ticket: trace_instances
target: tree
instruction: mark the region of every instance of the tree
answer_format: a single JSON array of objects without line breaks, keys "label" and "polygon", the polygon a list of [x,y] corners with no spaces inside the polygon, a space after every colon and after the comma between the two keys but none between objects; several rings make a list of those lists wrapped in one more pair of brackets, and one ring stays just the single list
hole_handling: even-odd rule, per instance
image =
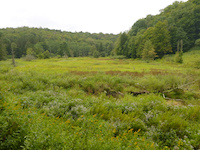
[{"label": "tree", "polygon": [[5,45],[1,43],[0,48],[0,62],[2,60],[6,60],[7,52],[6,54],[6,49]]},{"label": "tree", "polygon": [[38,55],[44,52],[44,49],[41,43],[42,42],[38,42],[38,43],[34,45],[34,50],[37,55]]},{"label": "tree", "polygon": [[68,42],[64,42],[60,44],[60,47],[58,53],[61,57],[62,56],[67,55],[68,57],[72,56],[70,54],[69,47],[67,43]]},{"label": "tree", "polygon": [[200,46],[200,39],[197,39],[195,42],[196,47],[197,46]]},{"label": "tree", "polygon": [[5,60],[7,55],[6,49],[6,45],[4,44],[2,36],[3,36],[3,33],[0,32],[0,61],[3,60]]},{"label": "tree", "polygon": [[128,44],[127,46],[128,42],[128,37],[126,33],[125,32],[121,34],[118,40],[117,48],[116,49],[117,55],[125,55],[126,53],[127,48]]},{"label": "tree", "polygon": [[189,49],[189,45],[188,40],[189,40],[187,36],[187,33],[182,29],[184,28],[173,26],[175,27],[171,27],[170,31],[171,39],[171,44],[173,52],[174,53],[176,52],[177,48],[177,41],[182,40],[183,40],[183,51],[187,51]]},{"label": "tree", "polygon": [[172,50],[170,42],[170,33],[167,28],[169,27],[167,27],[167,23],[166,21],[162,22],[160,21],[155,25],[154,30],[153,36],[152,38],[152,42],[154,46],[155,50],[155,51],[160,58],[164,56],[164,55],[169,53],[173,51]]},{"label": "tree", "polygon": [[16,43],[13,42],[11,45],[12,55],[12,63],[15,68],[16,66],[15,60],[14,57],[15,59],[15,54],[14,54],[17,47]]},{"label": "tree", "polygon": [[129,57],[133,58],[137,58],[137,54],[135,46],[135,36],[134,36],[130,38],[128,45],[129,52],[131,56]]},{"label": "tree", "polygon": [[149,61],[150,60],[154,60],[157,56],[155,50],[151,41],[149,40],[148,39],[145,43],[144,48],[142,52],[142,59]]},{"label": "tree", "polygon": [[139,19],[132,27],[129,33],[131,36],[136,36],[139,31],[145,29],[147,29],[147,24],[146,26],[147,20],[145,19]]},{"label": "tree", "polygon": [[90,47],[89,56],[94,56],[94,52],[97,51],[96,46],[94,45]]},{"label": "tree", "polygon": [[94,59],[95,58],[97,58],[101,55],[100,54],[96,49],[93,54]]},{"label": "tree", "polygon": [[182,59],[183,51],[183,40],[179,40],[177,43],[177,51],[175,57],[175,62],[178,63],[183,63],[183,57]]}]

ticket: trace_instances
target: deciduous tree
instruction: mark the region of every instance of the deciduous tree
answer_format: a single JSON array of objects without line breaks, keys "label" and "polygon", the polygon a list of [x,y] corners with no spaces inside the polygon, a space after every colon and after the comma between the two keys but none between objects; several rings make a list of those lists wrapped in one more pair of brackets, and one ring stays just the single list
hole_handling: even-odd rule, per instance
[{"label": "deciduous tree", "polygon": [[150,60],[154,60],[157,56],[153,45],[151,41],[149,40],[147,40],[144,45],[144,48],[142,52],[142,59],[149,61]]}]

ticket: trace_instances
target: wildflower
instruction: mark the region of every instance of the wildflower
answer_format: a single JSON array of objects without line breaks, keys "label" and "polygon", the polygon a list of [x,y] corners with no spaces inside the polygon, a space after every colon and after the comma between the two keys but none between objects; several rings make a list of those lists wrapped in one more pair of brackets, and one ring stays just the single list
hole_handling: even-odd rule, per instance
[{"label": "wildflower", "polygon": [[92,116],[95,118],[96,116],[96,114]]},{"label": "wildflower", "polygon": [[84,116],[85,115],[81,115],[82,119]]},{"label": "wildflower", "polygon": [[151,146],[152,148],[154,145],[154,143],[152,143]]},{"label": "wildflower", "polygon": [[140,132],[142,130],[140,129],[139,128],[137,132]]},{"label": "wildflower", "polygon": [[113,129],[113,133],[116,133],[118,131],[115,129]]},{"label": "wildflower", "polygon": [[137,145],[137,142],[135,142],[134,145]]},{"label": "wildflower", "polygon": [[132,133],[133,129],[131,129],[127,132],[129,133]]},{"label": "wildflower", "polygon": [[70,120],[68,120],[64,123],[68,123],[66,124],[70,123]]},{"label": "wildflower", "polygon": [[98,126],[101,128],[102,126],[103,125]]}]

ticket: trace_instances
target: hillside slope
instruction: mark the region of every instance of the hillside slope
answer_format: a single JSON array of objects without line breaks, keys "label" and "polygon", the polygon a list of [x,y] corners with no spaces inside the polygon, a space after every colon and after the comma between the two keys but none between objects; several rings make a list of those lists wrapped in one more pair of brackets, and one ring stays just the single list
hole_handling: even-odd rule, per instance
[{"label": "hillside slope", "polygon": [[160,14],[155,16],[149,15],[144,18],[138,20],[127,33],[122,33],[118,39],[118,43],[116,45],[115,50],[116,54],[120,55],[124,55],[129,58],[140,58],[144,56],[143,52],[145,48],[145,44],[151,41],[153,46],[153,50],[148,49],[148,51],[153,51],[158,55],[154,55],[154,58],[160,58],[167,54],[175,53],[177,50],[177,43],[183,40],[183,51],[185,52],[189,50],[190,48],[194,46],[196,40],[200,38],[200,26],[199,28],[200,20],[200,2],[197,0],[190,0],[186,2],[175,2],[171,5],[168,6],[160,11]]}]

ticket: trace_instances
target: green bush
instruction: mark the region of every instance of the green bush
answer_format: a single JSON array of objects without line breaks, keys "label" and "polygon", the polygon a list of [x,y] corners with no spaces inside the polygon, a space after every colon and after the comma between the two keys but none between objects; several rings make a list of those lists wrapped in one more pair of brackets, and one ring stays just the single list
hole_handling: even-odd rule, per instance
[{"label": "green bush", "polygon": [[197,46],[200,46],[200,39],[197,39],[195,42],[196,47]]},{"label": "green bush", "polygon": [[27,56],[23,57],[23,60],[27,61],[31,61],[35,59],[36,58],[32,55],[25,55]]},{"label": "green bush", "polygon": [[183,63],[183,59],[182,55],[183,57],[183,52],[177,52],[175,55],[175,62],[178,63]]}]

